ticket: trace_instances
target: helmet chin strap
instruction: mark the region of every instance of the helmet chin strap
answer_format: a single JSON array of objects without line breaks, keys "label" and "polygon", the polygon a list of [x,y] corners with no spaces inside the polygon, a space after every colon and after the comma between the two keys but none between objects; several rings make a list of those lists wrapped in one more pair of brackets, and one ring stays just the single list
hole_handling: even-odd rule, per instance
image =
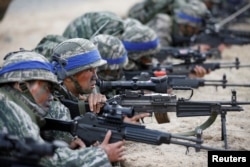
[{"label": "helmet chin strap", "polygon": [[23,83],[19,83],[19,87],[21,90],[23,95],[27,97],[30,101],[35,103],[35,100],[33,96],[27,86],[27,83],[21,82]]},{"label": "helmet chin strap", "polygon": [[78,92],[78,94],[84,94],[87,93],[83,91],[85,90],[83,90],[78,82],[75,78],[76,77],[70,76],[69,77],[72,81],[73,82],[75,87]]},{"label": "helmet chin strap", "polygon": [[47,112],[42,109],[42,108],[37,105],[36,104],[35,100],[33,96],[27,86],[27,83],[19,83],[19,87],[22,91],[22,95],[24,96],[20,96],[20,99],[24,101],[29,107],[33,109],[34,112],[38,113],[39,116],[43,116],[46,115]]}]

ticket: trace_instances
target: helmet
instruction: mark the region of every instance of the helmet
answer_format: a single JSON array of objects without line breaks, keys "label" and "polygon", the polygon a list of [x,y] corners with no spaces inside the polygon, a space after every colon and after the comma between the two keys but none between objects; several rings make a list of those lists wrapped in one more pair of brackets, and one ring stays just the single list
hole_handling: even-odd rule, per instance
[{"label": "helmet", "polygon": [[154,30],[145,25],[135,24],[135,25],[128,27],[127,27],[122,35],[121,39],[128,53],[128,57],[133,60],[137,60],[144,56],[149,56],[159,51],[160,46],[158,37]]},{"label": "helmet", "polygon": [[129,9],[128,13],[128,17],[134,18],[139,20],[140,21],[144,24],[148,22],[150,20],[158,13],[169,13],[171,8],[172,2],[171,2],[167,0],[144,0],[144,1],[137,3]]},{"label": "helmet", "polygon": [[107,64],[104,65],[99,67],[99,69],[103,70],[108,69],[112,70],[116,70],[123,67],[124,64],[128,61],[127,52],[124,46],[120,40],[119,38],[109,35],[101,34],[96,36],[92,39],[91,40],[97,47],[103,59],[107,61]]},{"label": "helmet", "polygon": [[191,3],[187,3],[185,4],[180,6],[180,8],[175,10],[175,19],[178,24],[187,24],[193,27],[201,27],[203,24],[208,14],[210,13],[206,6],[203,2],[197,0],[193,0],[189,2]]},{"label": "helmet", "polygon": [[42,39],[37,45],[34,49],[34,51],[35,51],[43,55],[48,58],[50,58],[51,57],[53,52],[53,48],[59,44],[60,43],[67,39],[67,38],[64,37],[60,35],[48,35],[43,38]]},{"label": "helmet", "polygon": [[42,55],[32,51],[20,50],[22,51],[12,52],[6,55],[4,59],[3,65],[0,71],[0,83],[16,82],[20,82],[32,80],[43,80],[51,82],[56,84],[58,83],[56,75],[53,72],[51,63]]},{"label": "helmet", "polygon": [[125,29],[136,24],[140,24],[141,26],[142,23],[136,19],[132,18],[128,18],[130,17],[126,18],[122,21],[124,21],[124,29]]},{"label": "helmet", "polygon": [[[127,52],[123,44],[120,40],[119,38],[109,35],[101,34],[96,36],[92,39],[91,40],[97,47],[103,59],[107,61],[107,64],[99,67],[98,70],[98,77],[105,80],[117,80],[121,79],[122,75],[121,74],[123,67],[128,61]],[[111,70],[108,73],[107,70]]]},{"label": "helmet", "polygon": [[171,33],[172,35],[172,20],[170,16],[166,14],[160,13],[153,18],[153,19],[147,23],[147,27],[148,26],[154,30],[157,34],[160,39],[160,42],[162,46],[169,46],[171,44],[172,40]]},{"label": "helmet", "polygon": [[61,59],[65,59],[67,64],[63,67],[55,65],[56,73],[62,73],[66,72],[64,76],[61,76],[63,77],[58,79],[63,79],[67,76],[70,76],[89,68],[95,68],[103,65],[107,63],[106,60],[102,59],[99,52],[94,44],[89,40],[81,38],[71,38],[73,39],[68,39],[56,46],[54,49],[53,57],[58,55]]},{"label": "helmet", "polygon": [[123,21],[121,17],[120,17],[114,13],[105,11],[101,12],[92,12],[86,13],[83,15],[77,18],[70,23],[65,30],[63,34],[64,37],[71,38],[82,38],[89,39],[94,36],[98,34],[107,34],[111,35],[120,36],[122,33],[124,29]]}]

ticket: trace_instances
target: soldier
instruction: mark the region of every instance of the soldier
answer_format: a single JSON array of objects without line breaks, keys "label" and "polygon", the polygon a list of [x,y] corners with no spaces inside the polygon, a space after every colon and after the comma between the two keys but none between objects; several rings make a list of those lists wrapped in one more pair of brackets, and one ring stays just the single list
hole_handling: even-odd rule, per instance
[{"label": "soldier", "polygon": [[98,77],[102,80],[109,81],[123,80],[124,79],[123,70],[122,72],[124,65],[128,64],[128,59],[127,52],[123,44],[120,39],[114,36],[105,34],[100,34],[96,36],[95,36],[91,39],[90,39],[96,46],[100,53],[103,59],[107,61],[107,64],[104,65],[97,68],[97,73]]},{"label": "soldier", "polygon": [[[1,105],[2,111],[9,111],[7,112],[0,112],[0,130],[5,126],[10,134],[18,136],[22,140],[26,137],[32,137],[36,140],[42,142],[43,141],[39,134],[39,129],[44,123],[43,116],[45,116],[52,100],[51,90],[58,86],[57,77],[53,74],[51,66],[47,59],[41,55],[31,51],[19,51],[8,54],[5,58],[2,69],[0,71],[0,84],[1,82],[0,93]],[[42,158],[40,164],[46,166],[111,166],[110,162],[122,160],[123,142],[120,142],[112,144],[107,144],[111,134],[112,133],[108,132],[102,144],[96,147],[82,148],[75,150],[68,148],[58,148],[53,157],[48,157]]]},{"label": "soldier", "polygon": [[[131,78],[130,73],[134,70],[141,71],[145,70],[149,70],[150,66],[153,64],[159,63],[154,59],[154,54],[159,52],[157,51],[159,51],[161,47],[160,40],[154,30],[149,27],[141,24],[134,24],[131,26],[124,26],[128,28],[126,28],[121,38],[122,41],[125,47],[128,52],[129,62],[125,67],[124,65],[124,72],[126,77],[127,75],[127,78]],[[207,74],[207,72],[204,68],[200,66],[196,66],[194,69],[195,72],[189,74],[189,77],[202,77]],[[125,23],[130,24],[128,21]],[[133,23],[134,23],[133,19],[131,19]]]},{"label": "soldier", "polygon": [[124,28],[123,22],[122,18],[115,14],[116,13],[105,11],[101,11],[99,12],[89,12],[82,15],[72,21],[66,28],[63,33],[63,36],[67,38],[82,38],[89,39],[94,36],[100,34],[107,34],[119,37],[123,32]]}]

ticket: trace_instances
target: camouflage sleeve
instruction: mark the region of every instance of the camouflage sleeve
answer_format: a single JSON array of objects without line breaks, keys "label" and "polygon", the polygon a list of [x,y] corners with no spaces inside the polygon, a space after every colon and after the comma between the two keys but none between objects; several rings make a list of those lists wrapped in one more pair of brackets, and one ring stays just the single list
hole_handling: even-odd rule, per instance
[{"label": "camouflage sleeve", "polygon": [[[41,159],[40,164],[49,167],[53,166],[56,167],[62,166],[69,167],[67,166],[74,167],[91,167],[96,166],[105,167],[109,167],[111,166],[109,161],[107,155],[104,150],[98,147],[92,147],[84,148],[77,150],[72,150],[66,146],[62,148],[58,148],[55,153],[53,157],[45,157]],[[1,108],[0,113],[0,128],[1,130],[4,126],[10,134],[15,135],[20,138],[20,141],[26,137],[31,137],[38,141],[42,143],[44,142],[39,134],[39,129],[37,125],[32,121],[30,116],[18,105],[10,101],[11,100],[1,99],[1,91],[0,93],[0,104]]]},{"label": "camouflage sleeve", "polygon": [[108,159],[107,155],[104,150],[98,147],[87,147],[89,148],[84,148],[77,150],[72,150],[68,148],[60,148],[56,150],[56,152],[53,157],[41,159],[40,163],[45,166],[48,167],[56,166],[56,167],[60,166],[81,167],[111,167],[111,165]]},{"label": "camouflage sleeve", "polygon": [[[52,104],[49,110],[47,115],[45,116],[48,118],[50,118],[62,120],[69,121],[71,120],[70,113],[69,109],[65,106],[59,101],[52,101]],[[70,143],[72,141],[73,137],[70,133],[66,132],[58,131],[43,131],[42,134],[44,135],[43,137],[48,140],[62,140],[68,143]]]}]

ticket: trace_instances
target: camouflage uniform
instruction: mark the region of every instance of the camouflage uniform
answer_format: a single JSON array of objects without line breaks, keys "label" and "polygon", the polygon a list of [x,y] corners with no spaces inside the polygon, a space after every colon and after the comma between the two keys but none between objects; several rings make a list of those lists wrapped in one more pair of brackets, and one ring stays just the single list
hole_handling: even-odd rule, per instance
[{"label": "camouflage uniform", "polygon": [[[107,61],[107,64],[106,64],[102,66],[98,67],[97,72],[98,76],[101,80],[108,81],[124,80],[125,79],[123,73],[123,66],[127,64],[128,62],[127,52],[123,44],[122,44],[121,40],[114,36],[102,34],[101,34],[92,38],[91,40],[97,47],[103,59]],[[103,93],[101,94],[105,94],[108,99],[112,97],[117,94],[116,90],[110,91],[100,91],[98,87],[97,86],[97,91]]]},{"label": "camouflage uniform", "polygon": [[79,17],[73,20],[66,28],[63,33],[63,36],[67,38],[82,38],[89,39],[96,35],[101,34],[107,34],[117,36],[119,37],[122,33],[124,29],[123,21],[121,17],[120,17],[114,13],[106,11],[102,11],[104,12],[90,12],[86,13]]},{"label": "camouflage uniform", "polygon": [[[50,63],[41,55],[34,52],[22,51],[10,55],[6,58],[0,71],[0,81],[1,85],[0,90],[0,105],[1,109],[0,116],[0,129],[7,128],[9,134],[18,136],[20,140],[24,140],[24,137],[32,137],[36,140],[40,142],[44,142],[39,134],[39,129],[38,125],[42,125],[44,122],[42,118],[47,113],[35,104],[31,94],[27,93],[21,93],[16,89],[8,85],[12,83],[19,82],[23,82],[31,80],[44,80],[52,83],[57,84],[56,76],[52,72],[51,66],[49,66]],[[111,166],[107,156],[104,150],[98,147],[85,148],[76,150],[72,150],[66,147],[62,148],[57,148],[55,154],[51,157],[44,157],[40,162],[40,164],[48,167],[53,166],[87,166],[85,167],[94,166]]]},{"label": "camouflage uniform", "polygon": [[54,55],[58,55],[62,59],[63,59],[67,61],[67,65],[63,66],[64,67],[60,66],[60,60],[58,60],[55,64],[55,68],[57,75],[59,79],[62,83],[62,89],[58,92],[58,96],[62,97],[69,100],[78,101],[78,106],[80,114],[85,112],[85,104],[83,100],[79,100],[78,96],[73,95],[65,86],[62,81],[67,77],[68,77],[73,81],[74,85],[77,90],[79,95],[82,95],[92,93],[96,93],[96,90],[83,90],[77,81],[74,77],[75,74],[84,70],[92,68],[96,68],[106,64],[108,62],[107,61],[101,58],[99,51],[98,51],[96,46],[90,41],[86,39],[80,38],[73,38],[65,41],[61,43],[54,48]]}]

